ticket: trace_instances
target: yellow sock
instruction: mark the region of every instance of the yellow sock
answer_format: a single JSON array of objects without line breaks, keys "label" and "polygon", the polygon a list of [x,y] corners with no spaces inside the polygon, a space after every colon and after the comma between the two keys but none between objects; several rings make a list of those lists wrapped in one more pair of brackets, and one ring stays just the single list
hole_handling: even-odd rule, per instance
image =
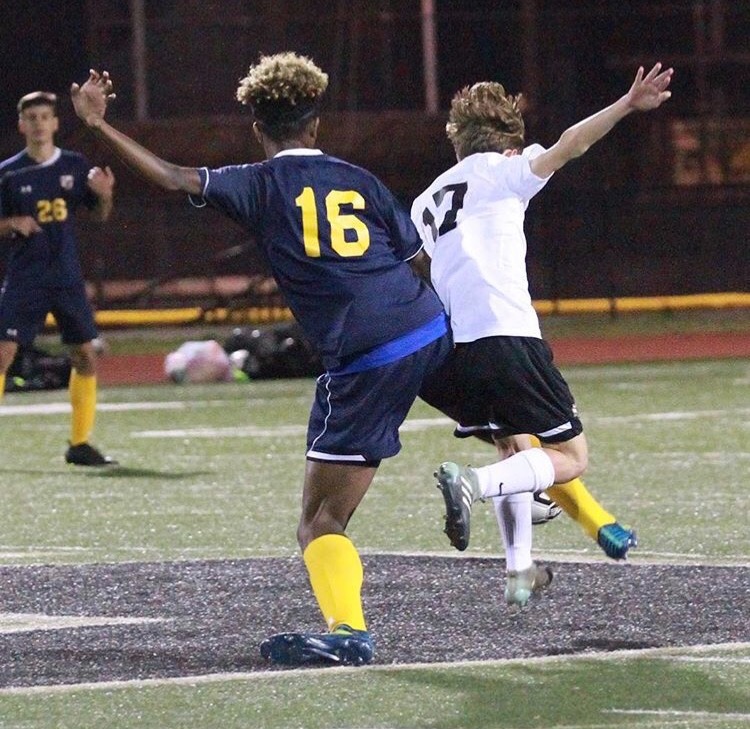
[{"label": "yellow sock", "polygon": [[304,551],[303,558],[307,568],[312,588],[329,630],[333,631],[340,625],[345,624],[356,630],[366,630],[361,598],[361,590],[363,579],[363,567],[358,553],[352,542],[346,536],[335,534],[327,534],[313,540]]},{"label": "yellow sock", "polygon": [[5,389],[6,376],[4,372],[3,374],[0,374],[0,399],[2,399],[4,395]]},{"label": "yellow sock", "polygon": [[563,484],[556,484],[546,489],[546,493],[572,518],[579,523],[584,530],[592,539],[596,540],[600,528],[606,524],[610,524],[616,521],[615,517],[604,509],[596,500],[588,490],[581,479],[579,478]]},{"label": "yellow sock", "polygon": [[97,380],[95,375],[81,375],[73,368],[69,382],[69,395],[72,408],[71,430],[70,445],[78,445],[88,441],[93,430],[96,410],[97,388]]}]

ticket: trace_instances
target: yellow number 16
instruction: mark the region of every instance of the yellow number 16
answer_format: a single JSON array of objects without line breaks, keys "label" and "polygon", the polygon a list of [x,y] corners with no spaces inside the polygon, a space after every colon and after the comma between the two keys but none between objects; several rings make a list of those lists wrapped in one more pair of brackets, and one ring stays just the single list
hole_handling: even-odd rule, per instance
[{"label": "yellow number 16", "polygon": [[[330,226],[331,236],[331,248],[342,257],[362,256],[370,246],[370,235],[366,224],[354,215],[341,212],[341,205],[351,205],[354,210],[364,210],[365,201],[361,194],[352,190],[345,191],[333,190],[325,198],[327,219]],[[321,251],[316,203],[314,190],[310,187],[305,187],[302,192],[295,200],[296,205],[302,209],[303,240],[306,254],[311,257],[320,257]],[[347,241],[345,234],[347,230],[355,232],[354,240]]]}]

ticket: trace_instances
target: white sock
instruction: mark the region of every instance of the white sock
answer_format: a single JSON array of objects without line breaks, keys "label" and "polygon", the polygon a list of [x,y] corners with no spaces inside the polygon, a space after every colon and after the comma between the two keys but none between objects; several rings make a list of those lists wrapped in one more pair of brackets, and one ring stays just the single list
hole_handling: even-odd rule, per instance
[{"label": "white sock", "polygon": [[540,448],[533,448],[522,451],[502,460],[489,465],[475,469],[482,494],[482,498],[489,498],[524,492],[536,492],[544,490],[554,483],[555,475],[553,463],[547,454]]},{"label": "white sock", "polygon": [[493,499],[493,504],[505,549],[507,571],[519,571],[527,569],[532,566],[532,526],[531,515],[533,495],[529,492],[525,492]]}]

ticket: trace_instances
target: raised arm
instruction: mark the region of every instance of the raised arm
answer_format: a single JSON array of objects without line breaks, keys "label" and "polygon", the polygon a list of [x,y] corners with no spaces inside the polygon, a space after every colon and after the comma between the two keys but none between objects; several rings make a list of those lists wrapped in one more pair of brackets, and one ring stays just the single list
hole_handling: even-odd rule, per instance
[{"label": "raised arm", "polygon": [[115,98],[112,81],[106,71],[101,73],[91,69],[88,80],[81,86],[75,83],[71,87],[71,96],[76,114],[92,132],[99,139],[112,149],[118,157],[143,176],[158,186],[168,190],[179,190],[196,195],[202,193],[198,169],[175,165],[160,158],[128,136],[111,126],[105,119],[107,103]]},{"label": "raised arm", "polygon": [[667,90],[673,75],[673,68],[661,70],[662,64],[658,63],[644,76],[644,67],[639,68],[630,90],[616,102],[565,130],[553,146],[530,162],[531,171],[539,177],[546,178],[571,160],[584,154],[591,146],[602,138],[621,120],[634,111],[647,111],[657,108],[671,96],[671,92]]}]

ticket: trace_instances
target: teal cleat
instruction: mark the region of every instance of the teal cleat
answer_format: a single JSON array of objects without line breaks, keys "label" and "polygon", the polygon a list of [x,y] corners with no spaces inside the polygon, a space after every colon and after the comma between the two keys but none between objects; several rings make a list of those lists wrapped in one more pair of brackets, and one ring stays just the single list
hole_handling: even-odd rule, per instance
[{"label": "teal cleat", "polygon": [[601,527],[598,533],[597,542],[607,556],[616,560],[626,560],[629,549],[637,547],[637,536],[634,530],[624,528],[619,523],[615,522]]},{"label": "teal cleat", "polygon": [[271,636],[262,642],[260,646],[261,655],[272,662],[289,666],[298,666],[316,664],[324,664],[358,666],[369,664],[374,657],[374,645],[368,631],[355,630],[346,625],[342,625],[330,633],[282,633]]}]

